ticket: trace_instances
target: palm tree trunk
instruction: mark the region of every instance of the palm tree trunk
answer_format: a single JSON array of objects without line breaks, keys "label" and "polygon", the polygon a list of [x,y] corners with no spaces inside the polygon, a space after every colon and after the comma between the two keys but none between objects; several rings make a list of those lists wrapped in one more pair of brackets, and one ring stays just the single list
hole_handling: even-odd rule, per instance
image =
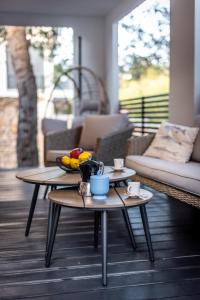
[{"label": "palm tree trunk", "polygon": [[38,166],[37,134],[37,90],[35,78],[33,72],[28,49],[28,43],[26,39],[25,27],[6,27],[7,38],[8,44],[8,50],[9,50],[16,77],[17,85],[19,96],[19,108],[18,125],[17,148],[17,155],[18,167]]}]

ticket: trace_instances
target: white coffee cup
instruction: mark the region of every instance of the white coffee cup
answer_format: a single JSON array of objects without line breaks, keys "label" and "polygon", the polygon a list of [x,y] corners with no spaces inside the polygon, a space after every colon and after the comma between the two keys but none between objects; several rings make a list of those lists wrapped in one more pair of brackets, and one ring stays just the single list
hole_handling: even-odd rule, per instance
[{"label": "white coffee cup", "polygon": [[122,169],[124,166],[124,159],[119,158],[115,158],[117,159],[114,159],[114,167],[117,171],[117,169]]},{"label": "white coffee cup", "polygon": [[128,195],[133,196],[139,196],[140,194],[140,182],[129,182],[128,184],[127,191]]}]

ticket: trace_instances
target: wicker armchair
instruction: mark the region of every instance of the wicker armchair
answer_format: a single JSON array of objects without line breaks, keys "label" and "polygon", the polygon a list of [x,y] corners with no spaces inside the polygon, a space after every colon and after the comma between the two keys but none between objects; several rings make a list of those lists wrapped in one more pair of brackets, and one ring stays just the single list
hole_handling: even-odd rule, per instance
[{"label": "wicker armchair", "polygon": [[[155,172],[156,166],[155,169],[153,167],[149,169],[148,176],[145,172],[148,168],[147,164],[144,169],[144,162],[140,165],[136,163],[134,168],[134,165],[131,166],[136,170],[136,174],[133,179],[136,180],[144,184],[168,195],[174,198],[196,207],[200,209],[200,193],[196,192],[189,191],[185,186],[180,187],[180,182],[178,187],[176,181],[171,180],[171,183],[165,181],[161,175],[160,179]],[[131,137],[128,141],[128,155],[126,159],[126,163],[127,167],[131,167],[130,158],[135,156],[137,162],[137,158],[142,162],[143,158],[145,161],[145,157],[142,157],[142,155],[151,143],[154,137],[154,134],[150,134],[145,136],[139,137]],[[195,168],[200,170],[200,163],[197,161],[191,162],[191,166],[195,165]],[[192,180],[188,177],[184,178],[185,182]],[[169,177],[174,174],[167,173]],[[159,159],[156,159],[158,165],[159,163]],[[189,165],[190,162],[186,164]],[[200,180],[199,185],[200,187]],[[197,184],[198,186],[198,181]]]},{"label": "wicker armchair", "polygon": [[63,151],[60,149],[71,149],[76,148],[80,139],[80,138],[82,127],[78,127],[76,128],[68,129],[58,132],[54,132],[44,135],[44,165],[47,166],[51,166],[55,165],[55,161],[53,162],[49,157],[48,153],[49,151],[53,152],[55,151],[55,155],[57,155],[56,153],[62,155]]},{"label": "wicker armchair", "polygon": [[[81,136],[83,131],[83,127],[78,127],[66,130],[59,132],[46,134],[44,137],[44,162],[45,166],[51,166],[55,165],[55,158],[60,155],[65,155],[66,151],[72,149],[76,147],[81,147],[92,152],[95,159],[102,161],[107,165],[113,165],[113,159],[117,157],[125,158],[127,154],[127,141],[132,134],[133,130],[133,126],[129,124],[125,123],[124,126],[116,131],[106,134],[101,137],[97,137],[95,143],[94,147],[88,149],[80,143],[83,143]],[[106,117],[109,118],[109,116]]]}]

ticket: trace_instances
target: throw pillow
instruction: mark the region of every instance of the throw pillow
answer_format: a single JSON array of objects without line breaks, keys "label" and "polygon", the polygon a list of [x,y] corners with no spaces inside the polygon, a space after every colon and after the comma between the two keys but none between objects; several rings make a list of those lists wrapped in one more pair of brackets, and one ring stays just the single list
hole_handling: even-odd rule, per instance
[{"label": "throw pillow", "polygon": [[196,128],[178,125],[167,122],[163,122],[160,127],[153,141],[147,150],[145,151],[144,156],[149,156],[165,160],[185,163],[185,162],[189,161],[191,155],[193,150],[193,145],[196,137],[198,133],[199,128]]}]

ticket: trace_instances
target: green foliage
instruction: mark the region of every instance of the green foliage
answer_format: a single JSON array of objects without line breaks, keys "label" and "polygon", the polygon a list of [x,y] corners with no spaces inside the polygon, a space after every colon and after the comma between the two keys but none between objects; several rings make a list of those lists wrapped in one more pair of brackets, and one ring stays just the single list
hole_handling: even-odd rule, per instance
[{"label": "green foliage", "polygon": [[119,24],[121,31],[125,30],[129,34],[130,38],[127,46],[123,50],[123,59],[120,65],[120,73],[127,73],[131,75],[130,78],[132,80],[138,80],[146,73],[149,68],[153,68],[160,71],[169,68],[169,20],[170,22],[169,13],[169,7],[163,5],[158,1],[154,1],[153,4],[149,5],[148,9],[141,11],[139,17],[137,16],[135,11],[134,11],[123,19]]},{"label": "green foliage", "polygon": [[53,58],[56,50],[60,45],[57,38],[58,38],[58,28],[50,27],[26,27],[26,35],[27,39],[32,47],[40,50],[40,53],[42,56],[45,49],[49,51],[49,58]]},{"label": "green foliage", "polygon": [[126,99],[145,96],[154,95],[158,94],[169,93],[169,73],[168,69],[162,70],[157,70],[154,68],[148,68],[145,74],[138,80],[134,79],[127,79],[127,75],[125,74],[121,74],[120,79],[119,99]]},{"label": "green foliage", "polygon": [[69,64],[69,59],[63,59],[61,62],[55,65],[54,66],[54,83],[62,74],[66,73],[66,72],[69,68],[70,67]]}]

